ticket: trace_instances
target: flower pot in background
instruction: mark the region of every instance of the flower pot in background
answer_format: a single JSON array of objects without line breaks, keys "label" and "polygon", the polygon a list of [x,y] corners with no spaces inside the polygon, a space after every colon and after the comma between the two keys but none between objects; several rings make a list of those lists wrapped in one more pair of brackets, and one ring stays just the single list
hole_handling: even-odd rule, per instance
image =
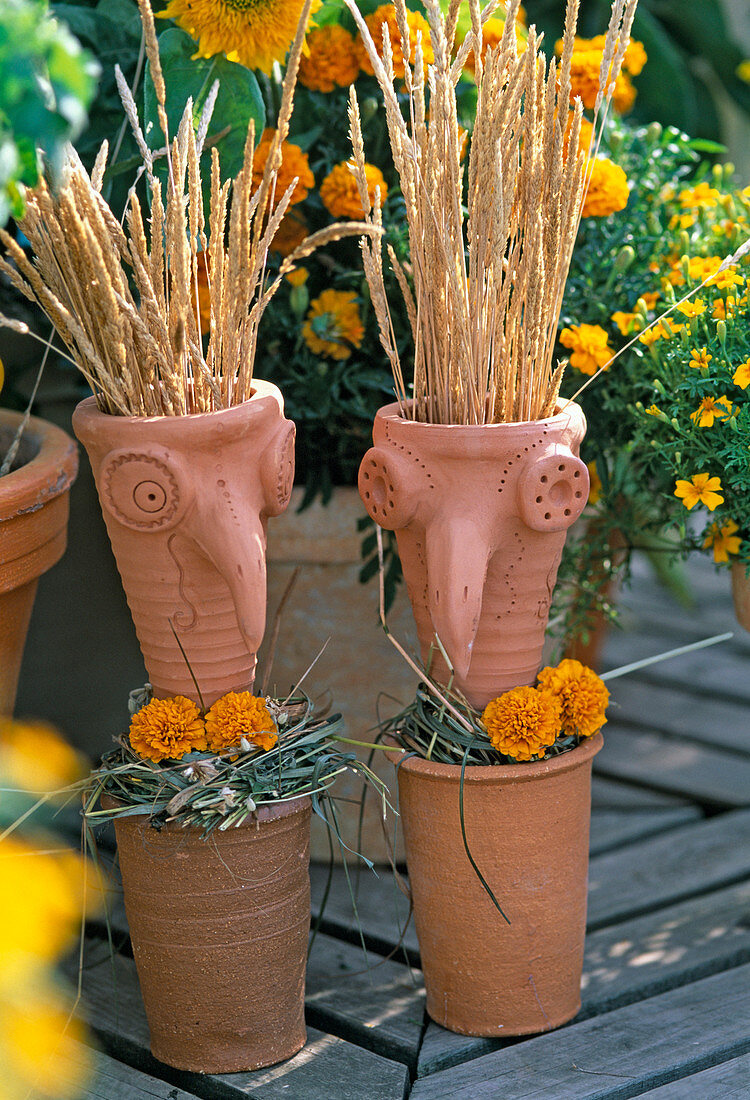
[{"label": "flower pot in background", "polygon": [[746,630],[750,631],[750,580],[746,572],[746,563],[739,561],[734,561],[731,567],[731,576],[732,592],[736,617],[739,624]]},{"label": "flower pot in background", "polygon": [[407,757],[398,767],[399,799],[416,926],[427,993],[427,1011],[435,1023],[462,1034],[499,1037],[545,1032],[569,1020],[578,1013],[586,917],[591,765],[603,741],[599,734],[570,751],[541,762],[492,766],[472,766],[465,769],[463,800],[466,833],[471,853],[511,924],[498,913],[470,863],[463,844],[459,810],[460,766],[434,763],[418,757]]},{"label": "flower pot in background", "polygon": [[[68,492],[77,472],[78,462],[76,444],[60,429],[32,416],[24,432],[14,468],[0,479],[0,715],[13,713],[23,650],[39,576],[54,565],[62,556],[66,547],[68,512]],[[0,458],[4,457],[22,420],[22,414],[1,410],[0,415]]]},{"label": "flower pot in background", "polygon": [[[532,683],[539,668],[551,598],[567,530],[580,515],[588,498],[589,474],[578,453],[585,431],[585,419],[579,407],[568,401],[552,417],[538,421],[481,425],[429,424],[403,419],[396,403],[380,409],[374,423],[373,442],[360,467],[359,489],[369,514],[381,527],[395,531],[403,570],[415,618],[423,662],[428,664],[437,634],[454,671],[453,683],[477,709],[511,687]],[[439,681],[446,684],[450,673],[435,647],[430,670]]]},{"label": "flower pot in background", "polygon": [[117,818],[115,825],[128,924],[155,1057],[175,1068],[207,1073],[230,1073],[270,1065],[293,1056],[305,1044],[304,999],[306,956],[310,922],[309,847],[310,800],[306,797],[259,808],[251,820],[239,828],[213,831],[204,841],[198,829],[169,825],[157,832],[142,815]]},{"label": "flower pot in background", "polygon": [[[268,538],[268,608],[273,615],[296,567],[300,567],[299,577],[281,616],[281,626],[268,688],[283,699],[325,644],[325,649],[303,684],[314,698],[323,684],[345,719],[347,735],[358,740],[374,740],[379,704],[386,715],[406,704],[414,694],[417,678],[386,637],[379,620],[377,580],[364,585],[359,582],[362,536],[356,522],[366,514],[355,487],[336,487],[328,505],[317,501],[298,513],[304,490],[299,486],[293,490],[289,509],[270,526]],[[336,785],[338,815],[345,844],[377,862],[388,862],[388,849],[383,836],[381,804],[371,791],[367,793],[361,843],[359,847],[359,800],[363,788],[354,775],[341,774]],[[411,651],[415,650],[414,625],[406,594],[400,588],[388,618],[389,629]],[[330,848],[327,827],[314,815],[311,830],[312,860],[328,861]],[[390,782],[393,771],[380,750],[375,752],[372,766],[378,775]],[[261,670],[265,668],[268,646],[265,642],[260,657]],[[334,842],[334,858],[342,859],[340,847]],[[357,750],[364,760],[368,750]]]},{"label": "flower pot in background", "polygon": [[73,428],[89,454],[106,525],[151,683],[158,698],[182,694],[198,702],[194,681],[172,631],[178,635],[207,706],[229,691],[249,690],[253,684],[257,653],[264,631],[266,612],[266,519],[283,511],[289,500],[294,469],[294,425],[283,417],[283,397],[274,385],[255,379],[253,397],[245,403],[217,412],[180,416],[128,417],[100,413],[95,398],[84,400],[74,412]]}]

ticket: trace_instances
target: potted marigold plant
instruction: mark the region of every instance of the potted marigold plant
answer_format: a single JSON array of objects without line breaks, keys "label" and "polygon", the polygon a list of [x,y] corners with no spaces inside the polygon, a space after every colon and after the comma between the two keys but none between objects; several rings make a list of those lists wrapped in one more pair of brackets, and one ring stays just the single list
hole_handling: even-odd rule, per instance
[{"label": "potted marigold plant", "polygon": [[[578,455],[586,424],[578,406],[558,398],[565,362],[554,363],[555,335],[571,256],[605,113],[626,56],[635,2],[614,3],[602,56],[589,140],[582,143],[583,102],[571,87],[578,3],[569,3],[560,60],[547,62],[533,26],[519,49],[514,23],[519,3],[511,2],[499,44],[482,51],[482,20],[495,6],[472,10],[472,26],[454,58],[454,43],[461,3],[452,0],[444,17],[437,0],[427,0],[430,46],[429,95],[424,50],[418,37],[412,61],[396,76],[394,54],[384,34],[382,52],[352,0],[346,3],[355,16],[384,99],[395,168],[398,169],[409,230],[409,268],[389,255],[405,301],[414,339],[414,390],[407,394],[400,348],[393,341],[379,237],[363,243],[363,259],[382,342],[393,369],[397,401],[379,411],[358,484],[371,518],[395,533],[423,656],[437,702],[428,702],[433,728],[397,770],[409,873],[413,876],[415,922],[425,962],[429,1012],[442,1025],[471,1034],[516,1034],[557,1026],[577,1012],[585,903],[558,904],[546,918],[541,911],[523,914],[526,890],[538,897],[555,881],[563,896],[584,897],[591,761],[602,740],[586,736],[580,721],[569,727],[547,687],[588,699],[589,674],[580,667],[543,672],[540,690],[537,682],[547,615],[566,531],[587,503],[589,473]],[[455,84],[467,53],[474,52],[477,105],[465,163]],[[368,192],[360,111],[354,94],[350,99],[353,156],[363,205]],[[550,846],[539,831],[543,818],[569,830],[579,841]],[[501,897],[509,925],[488,936],[487,923],[492,918],[492,894]],[[555,944],[564,923],[565,947],[537,967],[539,940]],[[447,904],[435,921],[435,906],[421,888],[429,878],[437,882]],[[408,15],[403,0],[396,5],[402,57],[408,55]],[[525,990],[505,1000],[511,964],[524,971]],[[484,756],[468,761],[483,719],[487,737]],[[603,720],[604,695],[594,690],[593,735]],[[450,763],[435,763],[432,753],[444,730]],[[404,80],[410,109],[403,115],[393,84]],[[566,752],[547,760],[547,747],[563,735]],[[449,975],[431,962],[443,949],[453,965]],[[382,223],[377,203],[369,215],[375,229]],[[508,766],[508,738],[519,741]],[[464,744],[451,741],[457,727]]]},{"label": "potted marigold plant", "polygon": [[[0,234],[11,258],[0,263],[19,290],[44,308],[94,393],[77,407],[73,426],[89,455],[104,516],[155,698],[135,722],[125,760],[103,765],[119,777],[136,763],[133,783],[101,787],[117,801],[115,816],[131,817],[151,812],[137,796],[143,777],[141,758],[181,764],[189,748],[213,754],[176,783],[220,775],[222,808],[242,794],[242,815],[230,815],[216,831],[198,829],[183,796],[169,804],[168,821],[152,814],[142,833],[118,824],[126,884],[135,877],[129,853],[170,883],[168,895],[175,912],[172,941],[183,944],[195,914],[178,912],[187,847],[191,850],[190,874],[209,879],[224,872],[233,883],[249,874],[264,882],[277,876],[279,894],[299,893],[302,905],[295,918],[290,974],[275,971],[270,985],[279,995],[276,1039],[257,1028],[258,1045],[242,1014],[254,983],[271,965],[252,935],[240,934],[246,954],[232,961],[247,990],[234,1000],[234,1029],[206,993],[207,1014],[215,1013],[217,1031],[203,1021],[208,1045],[160,1039],[160,1027],[169,1027],[160,1008],[151,1013],[156,1049],[181,1067],[207,1071],[252,1068],[288,1056],[300,1047],[301,945],[310,915],[305,886],[310,798],[317,798],[339,766],[305,703],[300,720],[294,700],[271,720],[262,699],[252,695],[258,647],[263,637],[266,613],[265,547],[267,519],[283,511],[289,499],[294,469],[294,425],[284,417],[282,393],[272,384],[253,376],[259,326],[265,307],[287,273],[319,246],[349,233],[371,231],[365,223],[334,224],[300,242],[276,272],[267,273],[266,258],[297,181],[280,189],[281,150],[292,109],[296,73],[313,0],[299,4],[275,132],[260,172],[256,171],[254,120],[243,136],[240,169],[224,180],[217,148],[203,161],[218,84],[209,89],[198,112],[188,98],[173,137],[153,15],[148,0],[140,1],[154,112],[162,135],[149,146],[132,94],[120,76],[123,104],[142,157],[150,214],[148,219],[135,189],[130,192],[124,227],[101,195],[108,153],[105,142],[90,175],[73,153],[57,187],[43,182],[29,193],[21,226],[34,252],[31,260],[7,233]],[[183,957],[163,953],[157,984],[192,990],[212,953],[206,940],[193,957],[197,972],[187,977]],[[250,795],[257,780],[235,781],[249,751],[251,776],[266,775],[258,813]],[[201,335],[200,279],[210,288],[209,332]],[[243,925],[226,888],[221,924]],[[163,908],[142,918],[135,902],[134,929],[167,919]],[[280,873],[293,853],[291,880]],[[168,781],[157,772],[154,781],[160,791]]]}]

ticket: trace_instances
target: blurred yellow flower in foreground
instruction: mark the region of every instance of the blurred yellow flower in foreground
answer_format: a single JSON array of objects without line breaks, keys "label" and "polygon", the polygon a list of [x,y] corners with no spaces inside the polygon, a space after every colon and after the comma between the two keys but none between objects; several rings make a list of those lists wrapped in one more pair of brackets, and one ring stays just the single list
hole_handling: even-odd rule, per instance
[{"label": "blurred yellow flower in foreground", "polygon": [[19,721],[0,717],[0,772],[4,786],[20,788],[33,793],[49,793],[64,788],[84,778],[90,770],[88,760],[65,742],[53,727],[40,721]]},{"label": "blurred yellow flower in foreground", "polygon": [[3,1100],[27,1100],[32,1094],[35,1099],[64,1100],[80,1096],[93,1071],[93,1051],[83,1045],[86,1034],[83,1024],[70,1016],[70,1004],[54,983],[42,979],[31,987],[25,986],[20,996],[5,998],[0,990],[0,1059],[3,1071],[3,1082],[0,1088]]}]

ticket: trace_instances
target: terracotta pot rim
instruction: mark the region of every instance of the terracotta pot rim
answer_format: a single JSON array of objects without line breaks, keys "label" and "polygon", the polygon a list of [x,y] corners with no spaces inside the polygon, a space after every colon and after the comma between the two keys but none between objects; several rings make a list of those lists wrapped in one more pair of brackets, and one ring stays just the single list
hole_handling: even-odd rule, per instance
[{"label": "terracotta pot rim", "polygon": [[[241,825],[222,831],[224,835],[230,835],[249,826],[295,815],[306,811],[307,807],[311,802],[311,796],[303,794],[292,798],[259,805],[255,811],[247,817]],[[198,826],[183,826],[176,822],[168,822],[159,830],[154,830],[159,833],[180,834],[193,832],[198,833],[202,831]],[[145,813],[113,818],[113,825],[132,823],[148,823],[148,815]],[[125,803],[104,793],[101,797],[101,804],[104,809],[114,808]],[[213,832],[207,839],[209,842]]]},{"label": "terracotta pot rim", "polygon": [[[7,519],[27,509],[34,512],[45,503],[67,492],[75,479],[78,468],[78,456],[76,444],[64,430],[43,419],[30,417],[24,434],[38,447],[36,454],[21,466],[0,479],[0,520]],[[8,426],[14,433],[25,414],[0,408],[0,424]]]},{"label": "terracotta pot rim", "polygon": [[[580,412],[580,406],[574,402],[559,400],[553,416],[538,419],[485,424],[435,424],[413,420],[401,415],[399,402],[393,402],[381,407],[376,414],[376,418],[397,422],[402,425],[434,433],[449,430],[451,434],[458,432],[463,434],[491,432],[496,433],[514,429],[525,429],[535,433],[540,425],[551,425],[556,426],[569,417],[568,409],[573,410],[575,415]],[[405,402],[408,408],[413,407],[413,398]]]},{"label": "terracotta pot rim", "polygon": [[253,404],[257,407],[264,398],[273,397],[283,405],[283,397],[280,390],[274,383],[258,378],[253,378],[253,393],[247,401],[221,409],[198,413],[175,415],[125,416],[104,412],[99,410],[96,395],[81,400],[76,408],[76,415],[85,415],[88,420],[117,422],[118,425],[137,425],[167,423],[198,424],[212,421],[220,415],[225,419],[240,418],[243,411],[246,415],[249,406]]},{"label": "terracotta pot rim", "polygon": [[[463,780],[467,783],[493,785],[502,785],[508,783],[528,782],[554,774],[561,774],[585,763],[601,750],[603,743],[603,737],[600,731],[571,750],[544,761],[515,764],[481,765],[470,765],[465,768]],[[389,757],[398,769],[439,781],[459,783],[461,766],[436,762],[416,756],[410,756],[404,759],[394,753],[388,753]]]}]

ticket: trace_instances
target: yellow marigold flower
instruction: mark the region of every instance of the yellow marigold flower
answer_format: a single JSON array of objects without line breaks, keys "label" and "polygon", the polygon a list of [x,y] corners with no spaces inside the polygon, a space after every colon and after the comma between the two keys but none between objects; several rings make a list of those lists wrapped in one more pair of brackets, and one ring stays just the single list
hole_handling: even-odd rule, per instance
[{"label": "yellow marigold flower", "polygon": [[239,747],[242,738],[266,751],[271,750],[278,740],[277,727],[263,698],[254,696],[248,691],[242,692],[230,692],[216,701],[206,713],[206,731],[210,750],[216,752],[226,749]]},{"label": "yellow marigold flower", "polygon": [[[297,179],[290,201],[290,207],[305,200],[308,194],[308,189],[314,186],[314,176],[309,166],[308,157],[296,144],[284,140],[281,149],[282,162],[278,172],[275,193],[277,201],[283,196],[290,185]],[[254,153],[252,185],[256,190],[260,185],[276,131],[268,127],[263,133]]]},{"label": "yellow marigold flower", "polygon": [[538,673],[539,685],[559,699],[562,708],[563,734],[590,737],[597,733],[607,721],[605,713],[609,698],[609,692],[601,679],[590,669],[575,659],[563,659],[556,668],[547,666]]},{"label": "yellow marigold flower", "polygon": [[654,404],[644,410],[646,414],[653,416],[660,417],[663,415],[661,410]]},{"label": "yellow marigold flower", "polygon": [[730,520],[721,526],[716,522],[710,525],[707,535],[703,543],[703,549],[712,548],[714,560],[717,564],[727,562],[730,554],[738,554],[741,546],[742,538],[735,534],[738,530],[738,526],[734,521]]},{"label": "yellow marigold flower", "polygon": [[[386,3],[381,5],[365,19],[379,56],[383,57],[383,23],[387,24],[392,51],[394,76],[404,78],[404,58],[394,5]],[[434,62],[434,54],[432,49],[428,22],[420,12],[408,11],[407,16],[409,31],[409,61],[414,64],[417,32],[421,32],[422,44],[426,79],[428,66]],[[367,74],[374,75],[374,71],[367,51],[359,35],[356,41],[355,46],[360,67]]]},{"label": "yellow marigold flower", "polygon": [[720,495],[721,485],[719,476],[711,477],[709,473],[704,472],[692,476],[690,480],[676,479],[674,495],[680,499],[688,510],[692,509],[697,503],[702,503],[711,511],[724,502],[724,497]]},{"label": "yellow marigold flower", "polygon": [[322,292],[311,304],[302,332],[303,338],[312,352],[318,355],[325,355],[337,360],[342,360],[350,357],[352,347],[360,347],[364,334],[364,327],[361,320],[355,294],[350,291],[340,291],[329,289]]},{"label": "yellow marigold flower", "polygon": [[[341,162],[334,167],[325,178],[320,188],[320,199],[334,218],[362,219],[365,213],[370,213],[363,210],[357,183],[349,162]],[[365,164],[365,170],[371,209],[375,203],[377,187],[380,191],[380,207],[384,204],[387,194],[387,185],[380,169],[373,165]]]},{"label": "yellow marigold flower", "polygon": [[586,464],[589,472],[590,483],[587,504],[594,505],[597,503],[601,496],[603,485],[600,477],[598,473],[595,461]]},{"label": "yellow marigold flower", "polygon": [[722,298],[713,299],[712,310],[712,317],[717,320],[725,320],[734,313],[737,303],[736,298],[730,294],[726,299]]},{"label": "yellow marigold flower", "polygon": [[676,306],[677,311],[689,318],[697,317],[703,314],[706,309],[706,303],[701,299],[696,299],[684,302]]},{"label": "yellow marigold flower", "polygon": [[70,746],[52,726],[40,721],[21,721],[0,717],[0,772],[5,787],[16,787],[35,793],[47,793],[63,788],[85,777],[90,772],[90,765],[86,758]]},{"label": "yellow marigold flower", "polygon": [[675,214],[670,218],[669,225],[669,229],[686,229],[692,227],[695,223],[695,216],[691,214]]},{"label": "yellow marigold flower", "polygon": [[699,427],[712,427],[715,421],[721,421],[728,418],[732,411],[732,404],[725,395],[717,398],[709,396],[703,398],[699,406],[690,416],[691,420]]},{"label": "yellow marigold flower", "polygon": [[720,290],[729,290],[736,286],[744,286],[746,280],[738,272],[729,268],[715,274],[709,281],[708,285],[713,286]]},{"label": "yellow marigold flower", "polygon": [[693,188],[687,189],[683,189],[679,194],[679,202],[683,208],[696,210],[710,208],[717,205],[721,197],[720,192],[704,181]]},{"label": "yellow marigold flower", "polygon": [[304,267],[299,267],[284,275],[287,282],[294,287],[302,286],[307,280],[309,276],[308,270]]},{"label": "yellow marigold flower", "polygon": [[608,345],[608,333],[601,326],[584,323],[564,328],[560,334],[560,342],[567,348],[572,349],[570,360],[571,365],[583,373],[589,375],[595,374],[598,369],[605,366],[614,354],[614,350]]},{"label": "yellow marigold flower", "polygon": [[746,389],[750,386],[750,358],[738,366],[733,375],[733,380],[734,384],[741,388]]},{"label": "yellow marigold flower", "polygon": [[283,257],[287,256],[303,243],[308,235],[308,226],[300,211],[288,208],[271,243],[271,250],[280,253]]},{"label": "yellow marigold flower", "polygon": [[640,295],[640,298],[645,302],[647,309],[652,310],[655,306],[660,296],[659,292],[655,291],[651,292],[645,292]]},{"label": "yellow marigold flower", "polygon": [[85,1025],[71,1015],[71,1001],[61,996],[59,989],[45,977],[23,987],[23,995],[0,1002],[0,1052],[2,1056],[4,1096],[11,1098],[29,1096],[71,1100],[82,1095],[95,1071],[94,1053],[85,1044],[87,1036]]},{"label": "yellow marigold flower", "polygon": [[333,91],[335,87],[347,87],[354,82],[359,72],[359,60],[355,51],[355,41],[349,31],[337,24],[332,24],[313,29],[309,32],[306,39],[308,50],[307,56],[301,57],[298,77],[300,84],[312,90],[327,93]]},{"label": "yellow marigold flower", "polygon": [[737,67],[735,71],[738,78],[746,83],[750,83],[750,59],[744,59]]},{"label": "yellow marigold flower", "polygon": [[702,281],[715,273],[721,265],[722,258],[718,256],[702,257],[698,256],[689,258],[688,263],[688,272],[690,279],[697,281]]},{"label": "yellow marigold flower", "polygon": [[639,331],[640,323],[639,315],[634,312],[615,311],[612,315],[611,319],[615,324],[622,335],[627,335]]},{"label": "yellow marigold flower", "polygon": [[647,347],[650,347],[665,336],[665,331],[661,325],[654,325],[642,333],[638,338],[640,343]]},{"label": "yellow marigold flower", "polygon": [[513,689],[490,701],[483,711],[482,720],[492,744],[497,751],[518,761],[529,761],[532,757],[543,755],[545,749],[553,744],[559,735],[561,727],[562,710],[560,701],[548,692],[538,690],[532,687],[522,686]]},{"label": "yellow marigold flower", "polygon": [[[303,7],[303,0],[168,0],[166,8],[157,17],[174,19],[180,27],[198,42],[197,57],[210,57],[223,52],[229,60],[270,74],[274,61],[282,62],[294,38]],[[313,0],[312,13],[321,6],[321,0]]]},{"label": "yellow marigold flower", "polygon": [[[504,32],[505,20],[497,17],[491,17],[484,24],[482,28],[482,47],[481,56],[484,63],[488,49],[494,49],[500,44]],[[527,44],[527,35],[519,25],[519,21],[517,18],[515,29],[516,42],[519,54],[525,51]],[[464,64],[464,69],[474,74],[475,70],[475,60],[473,49],[468,55]]]},{"label": "yellow marigold flower", "polygon": [[136,754],[156,762],[166,759],[177,760],[189,752],[204,750],[208,747],[205,732],[204,721],[197,705],[184,696],[179,695],[172,698],[153,700],[134,714],[131,720],[129,736],[131,746]]},{"label": "yellow marigold flower", "polygon": [[627,177],[623,169],[607,158],[597,158],[593,161],[590,180],[582,211],[582,217],[605,217],[626,207],[629,196]]},{"label": "yellow marigold flower", "polygon": [[701,348],[690,350],[690,359],[689,366],[700,369],[707,369],[714,356],[707,352],[707,348]]}]

